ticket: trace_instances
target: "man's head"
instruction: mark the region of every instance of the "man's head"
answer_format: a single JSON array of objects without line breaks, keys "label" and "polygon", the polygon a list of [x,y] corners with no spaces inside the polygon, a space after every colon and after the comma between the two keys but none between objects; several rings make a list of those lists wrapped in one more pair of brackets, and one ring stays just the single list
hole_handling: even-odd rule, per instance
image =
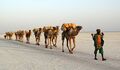
[{"label": "man's head", "polygon": [[100,31],[102,30],[98,29],[96,30],[97,34],[100,34],[102,32]]}]

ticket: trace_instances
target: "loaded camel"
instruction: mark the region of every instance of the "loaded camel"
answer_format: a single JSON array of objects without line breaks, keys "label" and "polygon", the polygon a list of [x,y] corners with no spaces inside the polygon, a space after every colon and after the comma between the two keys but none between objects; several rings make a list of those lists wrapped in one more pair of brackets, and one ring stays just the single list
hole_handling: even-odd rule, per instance
[{"label": "loaded camel", "polygon": [[57,45],[57,39],[59,31],[59,26],[55,26],[57,27],[53,27],[53,36],[52,40],[53,46],[57,47],[56,43]]},{"label": "loaded camel", "polygon": [[4,36],[5,39],[7,39],[11,40],[13,35],[13,32],[6,32]]},{"label": "loaded camel", "polygon": [[40,36],[42,32],[42,28],[37,28],[33,29],[33,32],[35,36],[36,41],[36,45],[41,45],[39,44],[40,40]]},{"label": "loaded camel", "polygon": [[25,34],[23,30],[20,30],[15,33],[16,39],[17,40],[21,42],[23,42],[24,34]]},{"label": "loaded camel", "polygon": [[[75,42],[75,38],[78,34],[82,28],[82,26],[77,26],[76,24],[70,23],[66,23],[68,24],[63,24],[61,27],[62,32],[63,30],[62,35],[62,52],[64,52],[64,39],[65,41],[65,38],[67,43],[66,44],[69,51],[69,53],[73,54],[73,51],[76,46]],[[72,40],[74,45],[73,48],[71,42],[72,44],[72,42]]]},{"label": "loaded camel", "polygon": [[52,45],[53,46],[57,47],[56,43],[57,45],[57,38],[59,30],[59,26],[51,27],[53,26],[46,26],[48,27],[44,27],[43,29],[45,41],[45,48],[48,48],[49,45],[51,50],[52,49]]},{"label": "loaded camel", "polygon": [[30,42],[31,30],[27,31],[25,31],[26,43],[28,43],[29,45]]},{"label": "loaded camel", "polygon": [[53,33],[53,27],[49,26],[51,27],[43,27],[44,36],[45,40],[45,48],[49,48],[48,47],[50,43],[50,49],[52,49],[52,45]]}]

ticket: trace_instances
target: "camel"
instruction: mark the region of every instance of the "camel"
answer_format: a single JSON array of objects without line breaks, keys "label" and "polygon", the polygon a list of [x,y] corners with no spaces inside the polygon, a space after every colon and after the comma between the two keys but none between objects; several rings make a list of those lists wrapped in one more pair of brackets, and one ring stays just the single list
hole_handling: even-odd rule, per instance
[{"label": "camel", "polygon": [[25,42],[29,44],[30,43],[29,39],[30,41],[31,31],[30,29],[29,31],[25,31],[25,34],[27,42]]},{"label": "camel", "polygon": [[[78,34],[82,28],[82,26],[79,26],[69,23],[69,26],[67,23],[68,26],[66,28],[65,24],[62,25],[61,30],[63,31],[62,34],[62,52],[64,52],[64,42],[65,38],[67,43],[66,44],[69,51],[69,53],[73,54],[73,51],[76,46],[75,42],[75,38]],[[73,41],[74,46],[72,48],[72,43],[71,45],[72,41],[71,43],[72,39]]]},{"label": "camel", "polygon": [[4,35],[5,40],[6,39],[6,35]]},{"label": "camel", "polygon": [[45,48],[48,48],[49,45],[51,50],[52,49],[52,45],[53,46],[57,47],[56,43],[57,45],[57,38],[59,30],[59,26],[51,27],[53,26],[46,26],[48,27],[44,27],[43,29],[45,41]]},{"label": "camel", "polygon": [[53,33],[53,27],[49,26],[51,27],[47,26],[49,27],[44,27],[43,29],[45,41],[45,48],[49,48],[48,47],[50,44],[50,49],[52,49],[52,45]]},{"label": "camel", "polygon": [[18,41],[23,42],[24,35],[24,31],[23,30],[19,30],[18,32],[17,30],[17,34],[16,39],[18,36]]},{"label": "camel", "polygon": [[6,32],[4,36],[6,38],[4,39],[8,39],[11,40],[13,35],[13,32]]},{"label": "camel", "polygon": [[19,40],[18,37],[18,31],[14,33],[15,35],[16,41]]},{"label": "camel", "polygon": [[33,29],[33,32],[35,36],[36,41],[36,45],[41,45],[39,44],[40,40],[40,36],[42,32],[42,28],[37,28]]},{"label": "camel", "polygon": [[57,27],[53,27],[53,36],[52,40],[53,46],[57,47],[56,43],[57,45],[57,38],[59,31],[59,26],[55,26]]}]

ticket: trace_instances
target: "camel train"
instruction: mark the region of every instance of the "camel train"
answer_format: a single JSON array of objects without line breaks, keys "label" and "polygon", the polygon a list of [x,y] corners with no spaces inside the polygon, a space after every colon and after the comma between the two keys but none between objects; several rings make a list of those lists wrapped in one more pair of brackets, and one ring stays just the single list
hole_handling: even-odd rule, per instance
[{"label": "camel train", "polygon": [[[25,37],[26,39],[26,43],[29,44],[30,44],[30,37],[32,33],[33,30],[33,33],[35,37],[36,45],[40,45],[40,38],[42,31],[44,34],[45,44],[45,48],[49,48],[51,49],[54,47],[52,46],[57,47],[57,40],[60,28],[59,30],[59,26],[45,26],[42,28],[34,28],[31,32],[31,30],[26,31],[22,30],[21,30],[14,32],[6,32],[4,36],[5,39],[7,39],[11,40],[14,33],[16,40],[17,41],[23,42],[23,38]],[[76,46],[75,42],[75,38],[81,30],[82,28],[82,26],[79,26],[73,23],[64,23],[64,25],[63,23],[61,27],[62,35],[61,33],[62,41],[62,52],[64,52],[64,42],[66,38],[66,45],[70,54],[73,54],[73,51]],[[72,43],[73,41],[73,45],[72,47]]]}]

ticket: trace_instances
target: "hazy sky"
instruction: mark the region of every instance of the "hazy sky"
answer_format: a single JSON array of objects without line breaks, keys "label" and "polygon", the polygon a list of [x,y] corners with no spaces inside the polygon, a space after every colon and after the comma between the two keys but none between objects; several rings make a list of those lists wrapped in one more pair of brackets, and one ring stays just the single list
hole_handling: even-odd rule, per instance
[{"label": "hazy sky", "polygon": [[104,30],[102,31],[120,31],[120,0],[0,0],[0,33],[2,33],[5,31],[15,31],[19,29],[31,29],[37,27],[39,27],[47,25],[60,25],[64,23],[71,22],[78,24],[83,26],[83,30],[81,31],[95,31],[96,28],[100,28]]}]

